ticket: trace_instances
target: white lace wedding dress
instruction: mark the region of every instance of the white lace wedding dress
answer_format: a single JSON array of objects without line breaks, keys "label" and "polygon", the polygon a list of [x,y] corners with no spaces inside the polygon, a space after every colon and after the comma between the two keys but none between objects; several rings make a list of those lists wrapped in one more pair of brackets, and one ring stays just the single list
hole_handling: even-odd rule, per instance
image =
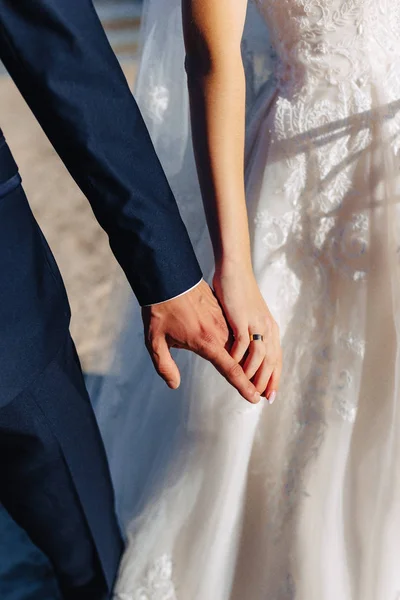
[{"label": "white lace wedding dress", "polygon": [[[155,376],[146,356],[127,351],[134,330],[140,335],[140,316],[130,306],[118,391],[99,405],[99,416],[109,453],[122,521],[129,522],[128,543],[115,593],[118,600],[398,600],[400,596],[400,359],[400,216],[399,211],[400,171],[400,4],[398,0],[259,0],[259,10],[265,19],[276,55],[274,78],[260,90],[249,112],[246,167],[247,195],[254,254],[254,265],[259,285],[281,328],[284,353],[284,379],[275,405],[247,406],[208,364],[183,352],[180,358],[184,382],[178,393],[168,392]],[[211,253],[199,212],[200,198],[190,193],[191,181],[185,180],[185,164],[193,170],[190,152],[180,156],[180,170],[170,165],[177,157],[162,151],[174,142],[156,133],[169,109],[168,85],[150,86],[158,71],[155,65],[141,96],[143,110],[152,121],[152,132],[174,186],[181,177],[179,198],[206,273],[212,273]]]}]

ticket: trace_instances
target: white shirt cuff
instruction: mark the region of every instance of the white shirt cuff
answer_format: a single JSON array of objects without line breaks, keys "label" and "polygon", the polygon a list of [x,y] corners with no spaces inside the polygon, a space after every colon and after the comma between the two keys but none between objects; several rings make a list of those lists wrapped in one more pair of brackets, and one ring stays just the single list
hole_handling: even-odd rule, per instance
[{"label": "white shirt cuff", "polygon": [[171,298],[167,300],[161,301],[163,302],[153,303],[148,305],[144,305],[142,308],[164,304],[165,303],[180,297],[188,293],[200,285],[200,284],[203,280],[203,278],[201,278],[201,280],[196,284],[189,289],[182,293],[177,296]]}]

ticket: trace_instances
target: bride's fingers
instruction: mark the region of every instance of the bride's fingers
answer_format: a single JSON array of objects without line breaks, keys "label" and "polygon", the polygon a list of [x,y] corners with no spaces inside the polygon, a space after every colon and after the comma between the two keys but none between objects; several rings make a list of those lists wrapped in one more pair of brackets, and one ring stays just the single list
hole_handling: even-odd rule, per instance
[{"label": "bride's fingers", "polygon": [[179,387],[181,378],[179,370],[171,355],[166,339],[163,337],[159,337],[151,342],[148,346],[148,350],[152,359],[155,368],[157,372],[170,388],[175,389]]},{"label": "bride's fingers", "polygon": [[214,344],[204,344],[195,350],[202,357],[211,362],[214,366],[241,395],[247,400],[252,403],[258,403],[260,400],[260,395],[253,384],[245,375],[241,367],[230,355],[224,348]]},{"label": "bride's fingers", "polygon": [[266,345],[261,341],[254,341],[250,343],[249,348],[248,356],[245,361],[243,368],[246,375],[249,379],[252,379],[259,369],[265,358],[266,354]]},{"label": "bride's fingers", "polygon": [[253,378],[252,381],[256,388],[259,393],[264,396],[267,387],[274,369],[274,365],[268,363],[267,359],[265,358],[260,367]]},{"label": "bride's fingers", "polygon": [[[282,359],[280,355],[276,366],[273,371],[265,390],[265,393],[261,392],[261,394],[267,398],[268,400],[272,400],[272,403],[275,400],[275,396],[279,389],[280,381],[282,370]],[[275,391],[275,394],[272,398],[271,396]]]}]

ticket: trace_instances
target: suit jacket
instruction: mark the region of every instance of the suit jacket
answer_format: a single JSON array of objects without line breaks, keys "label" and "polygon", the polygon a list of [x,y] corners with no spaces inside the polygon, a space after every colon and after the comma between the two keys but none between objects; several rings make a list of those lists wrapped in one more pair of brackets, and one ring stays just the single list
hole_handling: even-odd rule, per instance
[{"label": "suit jacket", "polygon": [[[201,278],[201,272],[172,193],[155,152],[144,122],[116,58],[109,44],[90,0],[0,0],[0,57],[61,158],[88,199],[99,222],[109,235],[111,247],[124,270],[140,303],[144,305],[159,302],[178,295],[195,285]],[[7,126],[7,115],[0,115],[0,120]]]},{"label": "suit jacket", "polygon": [[[108,234],[111,247],[124,270],[141,305],[163,301],[180,294],[197,284],[201,278],[201,272],[169,186],[155,152],[138,108],[104,33],[90,0],[0,0],[0,57],[61,158],[88,199],[99,222]],[[45,417],[61,449],[90,528],[109,588],[115,577],[121,546],[112,506],[112,494],[102,447],[86,402],[84,386],[79,380],[70,350],[63,350],[68,333],[70,311],[62,279],[50,250],[33,216],[22,188],[17,166],[0,131],[0,441],[14,435],[23,426],[25,439],[52,453],[38,427]],[[13,476],[29,502],[35,502],[25,479],[25,471],[32,472],[27,452],[21,458],[23,465]],[[24,396],[31,407],[29,415],[21,400]],[[7,114],[0,115],[0,121],[7,130]],[[48,198],[48,202],[63,202],[61,197]]]},{"label": "suit jacket", "polygon": [[[108,234],[112,250],[124,270],[141,305],[159,302],[181,294],[198,283],[202,275],[184,224],[139,110],[90,0],[0,0],[0,57],[61,158],[88,199],[99,222]],[[34,219],[21,189],[17,166],[0,132],[0,407],[16,396],[48,363],[61,343],[69,324],[69,307],[61,278],[49,248]],[[0,115],[0,120],[7,128],[7,114]],[[63,202],[62,197],[49,198],[48,202]]]}]

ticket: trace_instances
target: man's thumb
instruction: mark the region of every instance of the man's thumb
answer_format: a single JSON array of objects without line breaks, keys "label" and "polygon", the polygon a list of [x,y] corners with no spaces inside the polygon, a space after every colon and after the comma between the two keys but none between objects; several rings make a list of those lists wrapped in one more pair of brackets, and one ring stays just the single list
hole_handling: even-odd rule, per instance
[{"label": "man's thumb", "polygon": [[161,338],[152,344],[150,352],[156,371],[164,380],[171,389],[176,389],[179,387],[181,379],[178,367],[171,355],[170,350],[166,341],[165,338]]}]

